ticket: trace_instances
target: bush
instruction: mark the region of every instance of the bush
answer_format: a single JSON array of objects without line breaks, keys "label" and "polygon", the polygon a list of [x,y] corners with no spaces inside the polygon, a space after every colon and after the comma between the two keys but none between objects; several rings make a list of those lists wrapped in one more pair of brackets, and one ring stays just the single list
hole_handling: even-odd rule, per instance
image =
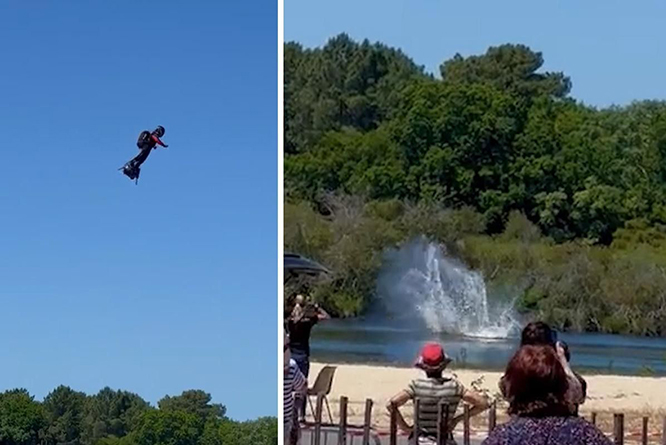
[{"label": "bush", "polygon": [[332,196],[325,201],[326,215],[316,212],[309,203],[290,203],[285,206],[285,249],[305,253],[322,262],[334,272],[330,278],[315,283],[312,296],[335,316],[344,317],[356,316],[366,311],[375,296],[376,281],[385,249],[397,247],[419,235],[447,246],[448,252],[458,257],[470,267],[481,272],[485,278],[490,298],[498,298],[509,289],[517,298],[517,309],[527,317],[538,317],[563,330],[588,331],[656,336],[666,335],[666,246],[642,235],[631,235],[649,229],[635,222],[624,227],[618,243],[607,247],[572,241],[559,244],[541,236],[535,225],[519,212],[510,213],[504,232],[494,237],[483,235],[483,216],[467,208],[452,210],[430,203],[411,204],[392,200],[365,202],[358,197]]}]

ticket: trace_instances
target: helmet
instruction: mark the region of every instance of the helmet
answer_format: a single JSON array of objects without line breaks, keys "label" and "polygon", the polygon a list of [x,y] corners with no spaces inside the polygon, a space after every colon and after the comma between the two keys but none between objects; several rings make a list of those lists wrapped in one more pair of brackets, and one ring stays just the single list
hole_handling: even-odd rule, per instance
[{"label": "helmet", "polygon": [[165,131],[164,127],[160,126],[156,126],[158,127],[154,130],[154,134],[158,135],[158,137],[163,137],[165,133]]}]

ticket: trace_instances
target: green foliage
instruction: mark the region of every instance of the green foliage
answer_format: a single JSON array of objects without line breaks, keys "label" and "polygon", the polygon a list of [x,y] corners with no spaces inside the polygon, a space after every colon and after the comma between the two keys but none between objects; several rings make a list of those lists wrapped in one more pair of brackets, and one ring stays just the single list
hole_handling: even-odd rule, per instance
[{"label": "green foliage", "polygon": [[538,73],[544,62],[541,52],[534,52],[524,45],[506,45],[489,48],[485,55],[465,58],[457,54],[452,59],[443,63],[440,68],[442,78],[445,82],[453,84],[474,84],[485,83],[527,99],[543,96],[558,98],[566,97],[571,88],[571,83],[568,77],[561,73]]},{"label": "green foliage", "polygon": [[541,233],[538,227],[531,222],[525,215],[517,211],[513,211],[509,215],[503,235],[503,238],[507,240],[513,240],[528,243],[539,241],[541,237]]},{"label": "green foliage", "polygon": [[161,411],[181,411],[192,414],[201,420],[205,421],[211,418],[216,419],[221,419],[225,417],[226,413],[226,407],[220,404],[211,404],[212,398],[210,394],[199,390],[188,390],[176,397],[166,396],[157,403]]},{"label": "green foliage", "polygon": [[399,51],[366,41],[359,44],[343,34],[331,39],[322,49],[306,50],[294,42],[285,44],[284,68],[285,84],[284,94],[285,108],[285,151],[292,153],[305,151],[327,131],[350,127],[365,131],[376,128],[381,121],[389,117],[398,98],[399,92],[411,79],[425,77],[422,67],[418,67],[408,58]]},{"label": "green foliage", "polygon": [[195,414],[183,411],[171,410],[155,410],[144,413],[135,431],[132,432],[132,441],[138,445],[196,445],[199,437],[203,434],[203,421]]},{"label": "green foliage", "polygon": [[467,263],[482,271],[489,280],[490,289],[499,284],[510,284],[516,289],[523,289],[517,302],[518,309],[545,320],[564,330],[588,331],[655,336],[666,336],[666,272],[666,253],[645,245],[627,249],[619,249],[575,243],[555,245],[540,240],[528,244],[485,237],[466,238],[461,255]]},{"label": "green foliage", "polygon": [[159,402],[160,409],[153,408],[136,394],[104,388],[97,394],[90,396],[61,385],[53,391],[42,402],[36,401],[25,389],[17,389],[0,393],[0,443],[10,445],[221,445],[277,445],[277,421],[275,417],[261,418],[251,421],[237,422],[225,417],[226,409],[223,405],[212,403],[209,394],[199,390],[184,391],[180,396],[167,396]]},{"label": "green foliage", "polygon": [[[304,202],[285,202],[285,249],[289,251],[306,252],[308,256],[325,264],[332,272],[332,276],[318,284],[311,295],[333,314],[340,317],[353,316],[363,311],[373,298],[376,275],[379,270],[386,247],[397,246],[409,238],[422,234],[451,244],[465,234],[477,234],[483,231],[483,217],[469,208],[452,211],[425,203],[413,205],[394,200],[369,201],[342,195],[326,197],[323,202],[327,215],[321,215],[314,207]],[[292,289],[293,294],[300,289]]]},{"label": "green foliage", "polygon": [[46,417],[42,406],[34,400],[25,389],[17,389],[0,393],[0,443],[11,445],[35,445],[39,443],[42,436],[43,430],[47,423]]},{"label": "green foliage", "polygon": [[[329,41],[323,49],[305,50],[295,43],[286,44],[285,93],[286,137],[285,184],[288,198],[318,203],[331,193],[354,195],[373,200],[400,200],[435,203],[448,208],[470,207],[483,214],[486,234],[502,233],[511,210],[523,213],[547,236],[558,242],[579,239],[608,246],[615,232],[631,219],[644,218],[649,224],[666,223],[666,102],[649,101],[601,110],[587,107],[568,97],[572,82],[562,73],[542,73],[543,56],[522,45],[503,45],[489,49],[485,54],[464,58],[458,55],[441,65],[442,80],[430,77],[399,51],[379,44],[356,43],[343,34]],[[363,113],[349,113],[354,107],[368,108]]]},{"label": "green foliage", "polygon": [[83,424],[83,442],[93,444],[104,438],[112,437],[119,438],[124,437],[137,426],[140,415],[150,408],[149,404],[136,394],[124,391],[114,391],[110,388],[106,387],[97,394],[88,398],[86,413]]},{"label": "green foliage", "polygon": [[277,435],[278,431],[276,418],[260,418],[252,422],[231,422],[223,423],[219,429],[219,437],[221,440],[220,444],[228,444],[249,445],[258,444],[277,445],[278,441]]},{"label": "green foliage", "polygon": [[46,396],[43,405],[49,424],[46,435],[51,443],[67,443],[78,444],[83,430],[83,422],[86,399],[86,394],[77,392],[66,386],[60,386]]},{"label": "green foliage", "polygon": [[285,44],[285,248],[321,261],[333,270],[333,276],[317,284],[311,293],[337,317],[362,313],[374,297],[375,281],[385,250],[420,235],[445,244],[448,250],[484,273],[491,289],[512,287],[518,297],[518,308],[528,316],[539,316],[564,329],[666,335],[666,272],[666,102],[646,101],[599,110],[570,99],[571,81],[563,72],[542,72],[543,55],[523,45],[508,44],[490,48],[485,54],[466,57],[458,55],[440,65],[441,80],[428,75],[398,50],[380,44],[356,43],[344,34],[332,39],[322,49],[304,49],[296,43]]},{"label": "green foliage", "polygon": [[[556,244],[549,238],[543,237],[535,225],[523,214],[516,212],[510,214],[504,231],[493,238],[483,234],[483,216],[469,209],[449,210],[423,204],[413,205],[393,200],[365,202],[361,200],[339,196],[330,200],[338,203],[326,217],[304,203],[287,202],[285,206],[285,227],[316,221],[315,226],[332,236],[315,248],[306,238],[300,245],[309,245],[311,257],[327,265],[332,271],[332,277],[317,282],[311,294],[328,310],[340,317],[359,315],[370,304],[374,296],[376,276],[382,264],[382,255],[386,248],[398,246],[420,235],[447,246],[447,250],[484,275],[493,299],[493,290],[510,289],[518,298],[516,304],[519,312],[545,320],[563,330],[591,331],[656,336],[666,336],[666,245],[649,238],[641,231],[652,230],[636,222],[627,225],[611,247],[575,241]],[[288,238],[285,245],[286,250],[298,251]],[[316,239],[318,233],[306,227],[303,231]]]}]

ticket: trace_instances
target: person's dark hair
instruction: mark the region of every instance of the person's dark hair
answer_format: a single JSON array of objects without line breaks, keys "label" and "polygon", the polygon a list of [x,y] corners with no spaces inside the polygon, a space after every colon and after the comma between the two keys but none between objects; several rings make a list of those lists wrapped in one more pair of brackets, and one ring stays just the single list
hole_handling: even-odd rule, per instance
[{"label": "person's dark hair", "polygon": [[553,348],[545,345],[527,345],[521,347],[512,358],[508,364],[505,373],[506,395],[509,402],[508,414],[529,417],[562,416],[570,416],[570,410],[566,403],[565,394],[568,387],[566,374]]},{"label": "person's dark hair", "polygon": [[555,346],[556,336],[555,332],[552,330],[548,324],[538,321],[540,322],[532,322],[526,325],[521,334],[521,346],[530,345],[548,345],[553,347]]}]

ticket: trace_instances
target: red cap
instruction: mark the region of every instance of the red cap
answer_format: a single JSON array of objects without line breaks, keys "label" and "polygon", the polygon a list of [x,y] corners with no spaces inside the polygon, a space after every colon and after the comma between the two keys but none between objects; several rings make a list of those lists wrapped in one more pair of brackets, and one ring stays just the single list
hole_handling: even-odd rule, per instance
[{"label": "red cap", "polygon": [[419,359],[415,366],[430,370],[443,369],[451,361],[440,344],[434,343],[427,343],[422,348]]}]

